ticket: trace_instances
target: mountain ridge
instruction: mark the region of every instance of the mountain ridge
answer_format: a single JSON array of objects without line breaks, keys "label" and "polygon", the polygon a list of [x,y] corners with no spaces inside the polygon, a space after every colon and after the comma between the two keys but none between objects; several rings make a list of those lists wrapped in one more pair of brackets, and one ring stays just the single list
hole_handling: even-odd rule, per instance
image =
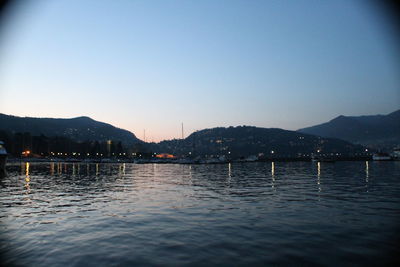
[{"label": "mountain ridge", "polygon": [[82,116],[71,118],[52,118],[22,117],[0,113],[0,130],[15,132],[29,132],[34,135],[59,136],[69,137],[70,138],[77,141],[83,141],[90,140],[103,141],[111,139],[130,145],[143,142],[132,133],[124,129],[119,128],[107,123],[97,121],[87,116]]},{"label": "mountain ridge", "polygon": [[221,127],[209,128],[194,132],[185,139],[179,139],[164,141],[153,145],[152,150],[159,153],[164,152],[181,155],[229,155],[235,157],[244,157],[252,155],[272,155],[286,157],[292,157],[309,156],[313,153],[320,153],[318,151],[325,153],[345,153],[349,154],[360,153],[364,151],[363,147],[358,145],[354,145],[346,141],[330,138],[322,138],[318,136],[277,128],[264,128],[252,126],[232,126],[228,127]]},{"label": "mountain ridge", "polygon": [[325,137],[336,138],[357,144],[381,147],[389,147],[398,145],[400,138],[400,109],[385,115],[380,114],[376,115],[346,116],[341,115],[327,122],[297,130],[299,132],[317,135]]},{"label": "mountain ridge", "polygon": [[[254,126],[218,127],[204,129],[192,133],[184,139],[165,140],[158,143],[146,143],[136,138],[134,134],[126,130],[120,129],[106,123],[96,121],[88,117],[83,116],[67,119],[20,117],[0,114],[0,130],[7,131],[15,134],[28,132],[33,136],[66,137],[78,142],[91,141],[99,141],[103,142],[108,140],[121,141],[126,148],[136,146],[135,150],[143,152],[169,153],[180,156],[209,156],[224,155],[238,158],[254,155],[273,155],[279,157],[308,157],[313,153],[346,154],[360,153],[364,150],[362,146],[352,144],[346,141],[330,138],[323,138],[310,134],[276,128],[263,128]],[[142,148],[136,147],[138,143]]]}]

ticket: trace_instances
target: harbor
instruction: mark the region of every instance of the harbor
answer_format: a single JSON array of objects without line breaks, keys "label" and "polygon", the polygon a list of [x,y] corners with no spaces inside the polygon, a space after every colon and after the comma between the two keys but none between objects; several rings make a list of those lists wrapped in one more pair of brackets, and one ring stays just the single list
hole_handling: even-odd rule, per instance
[{"label": "harbor", "polygon": [[400,266],[400,114],[398,50],[397,16],[387,1],[270,1],[266,0],[206,1],[95,1],[4,1],[0,9],[0,265],[29,267],[202,266],[257,266]]}]

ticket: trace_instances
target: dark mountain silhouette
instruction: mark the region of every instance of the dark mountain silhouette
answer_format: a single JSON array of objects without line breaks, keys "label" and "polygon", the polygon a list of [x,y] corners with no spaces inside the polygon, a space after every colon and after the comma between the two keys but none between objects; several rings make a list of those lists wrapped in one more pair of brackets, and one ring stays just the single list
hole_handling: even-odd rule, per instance
[{"label": "dark mountain silhouette", "polygon": [[387,115],[359,116],[340,116],[328,122],[314,126],[301,129],[298,130],[299,132],[317,135],[327,137],[337,138],[358,144],[377,146],[389,147],[397,145],[400,143],[400,109]]},{"label": "dark mountain silhouette", "polygon": [[42,135],[51,137],[53,136],[66,137],[79,142],[88,140],[95,141],[104,141],[110,139],[117,141],[121,141],[123,144],[130,145],[143,142],[132,133],[126,130],[118,128],[106,123],[96,121],[88,117],[80,117],[68,119],[44,118],[21,117],[2,114],[0,112],[0,130],[2,130],[14,133],[19,133],[29,132],[31,135],[36,136]]},{"label": "dark mountain silhouette", "polygon": [[152,150],[160,153],[165,152],[181,155],[228,155],[235,158],[244,156],[263,154],[268,157],[272,152],[275,156],[286,157],[297,157],[301,155],[314,153],[318,150],[322,153],[336,153],[347,154],[360,153],[364,150],[362,146],[358,145],[354,145],[342,140],[320,137],[303,133],[274,128],[263,128],[248,126],[240,126],[238,127],[218,128],[206,129],[193,133],[185,139],[163,141],[150,147]]},{"label": "dark mountain silhouette", "polygon": [[279,157],[300,157],[309,156],[313,153],[329,154],[336,153],[343,155],[350,155],[363,152],[363,147],[341,140],[316,136],[299,132],[273,128],[261,128],[250,126],[242,126],[225,128],[221,127],[201,130],[193,133],[185,139],[171,140],[158,143],[145,143],[136,138],[134,134],[128,131],[117,128],[109,124],[96,121],[88,117],[81,117],[69,119],[39,118],[21,117],[0,114],[0,131],[5,131],[11,133],[27,133],[34,138],[45,137],[58,137],[67,138],[76,142],[93,141],[103,142],[107,140],[120,141],[126,146],[135,145],[141,145],[136,150],[144,152],[171,153],[178,156],[217,156],[224,155],[234,158],[245,157],[251,155],[259,155]]}]

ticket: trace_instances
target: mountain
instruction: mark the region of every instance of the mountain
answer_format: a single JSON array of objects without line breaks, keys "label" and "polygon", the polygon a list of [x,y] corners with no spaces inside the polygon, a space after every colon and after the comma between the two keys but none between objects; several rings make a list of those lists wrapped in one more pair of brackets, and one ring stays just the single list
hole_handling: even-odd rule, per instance
[{"label": "mountain", "polygon": [[274,128],[262,128],[250,126],[222,127],[201,130],[193,133],[184,139],[171,140],[158,143],[145,143],[136,138],[134,134],[130,132],[105,123],[96,121],[88,117],[80,117],[69,119],[18,117],[9,115],[0,114],[0,131],[5,131],[13,133],[22,133],[29,132],[31,136],[65,137],[78,142],[87,141],[104,141],[109,140],[120,141],[125,145],[140,145],[140,151],[144,152],[169,153],[176,155],[209,156],[225,155],[234,158],[246,157],[252,155],[260,155],[280,157],[295,157],[309,155],[318,151],[323,154],[339,153],[343,155],[352,155],[363,152],[364,148],[339,139],[321,137],[305,133]]},{"label": "mountain", "polygon": [[267,156],[272,153],[276,156],[281,157],[296,157],[300,155],[315,153],[319,150],[323,153],[339,153],[348,155],[356,153],[360,153],[364,151],[363,147],[359,145],[354,145],[342,140],[320,137],[303,133],[274,128],[262,128],[250,126],[240,126],[224,128],[220,127],[198,131],[193,133],[185,139],[179,139],[161,142],[153,145],[150,149],[155,152],[162,153],[171,153],[177,155],[229,155],[235,158],[263,154]]},{"label": "mountain", "polygon": [[118,128],[106,123],[96,121],[88,117],[80,117],[68,119],[44,118],[21,117],[3,114],[0,113],[0,130],[8,131],[13,133],[22,132],[20,133],[28,132],[32,135],[59,136],[66,137],[79,142],[88,140],[95,141],[103,141],[111,139],[115,141],[120,141],[127,145],[132,145],[138,143],[142,143],[142,141],[136,138],[134,134],[126,130]]},{"label": "mountain", "polygon": [[314,126],[301,129],[298,130],[298,132],[317,135],[325,137],[330,137],[345,140],[357,144],[379,147],[386,147],[391,148],[394,146],[399,145],[400,141],[400,109],[387,115],[357,116],[344,116],[342,115],[328,122]]}]

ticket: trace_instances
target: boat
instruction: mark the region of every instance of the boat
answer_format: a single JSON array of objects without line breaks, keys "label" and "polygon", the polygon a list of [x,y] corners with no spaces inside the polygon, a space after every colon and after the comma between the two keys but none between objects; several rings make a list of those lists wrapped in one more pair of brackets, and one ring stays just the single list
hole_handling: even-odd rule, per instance
[{"label": "boat", "polygon": [[311,157],[311,161],[316,162],[326,162],[333,163],[337,160],[335,158],[326,156],[318,156],[312,155]]},{"label": "boat", "polygon": [[206,164],[217,164],[226,163],[228,162],[225,156],[223,154],[223,156],[207,158],[208,159],[203,159],[199,161],[199,163]]},{"label": "boat", "polygon": [[0,141],[0,176],[5,176],[6,174],[6,167],[5,169],[7,157],[7,152],[5,148],[4,143],[3,141]]},{"label": "boat", "polygon": [[193,164],[197,162],[193,159],[187,158],[180,158],[176,160],[175,159],[175,163],[182,164]]},{"label": "boat", "polygon": [[392,153],[391,155],[393,160],[400,160],[400,147],[396,148],[395,148]]},{"label": "boat", "polygon": [[254,155],[249,155],[251,156],[248,156],[244,158],[241,158],[234,161],[236,162],[254,162],[258,161],[259,157],[258,159],[258,156]]},{"label": "boat", "polygon": [[373,153],[372,159],[376,161],[387,161],[392,159],[390,155],[386,153],[375,153],[374,155]]}]

